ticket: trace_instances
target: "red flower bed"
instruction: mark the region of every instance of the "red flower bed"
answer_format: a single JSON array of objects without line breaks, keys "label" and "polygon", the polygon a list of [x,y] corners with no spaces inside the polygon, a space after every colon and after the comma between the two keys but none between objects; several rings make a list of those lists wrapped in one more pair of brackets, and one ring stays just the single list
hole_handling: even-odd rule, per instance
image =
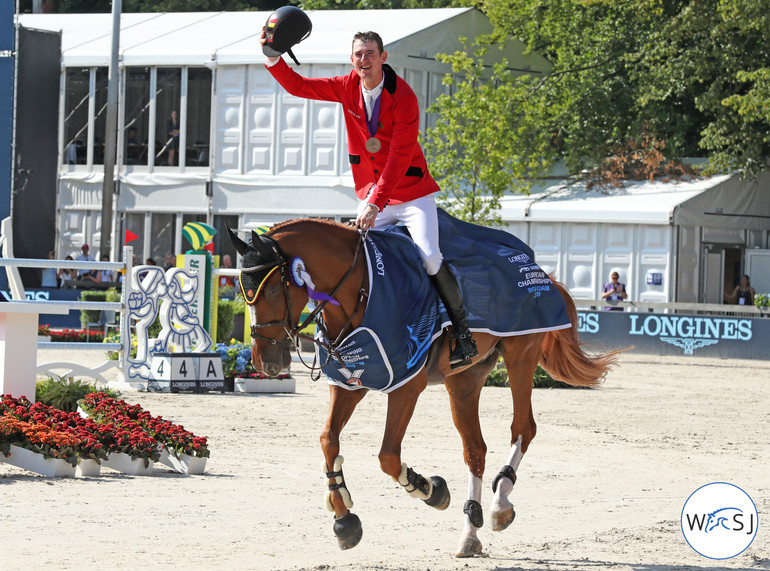
[{"label": "red flower bed", "polygon": [[206,437],[197,437],[182,427],[159,417],[154,417],[137,405],[130,405],[121,400],[113,399],[102,393],[92,393],[84,398],[81,405],[95,418],[84,418],[76,413],[67,413],[40,403],[31,404],[24,396],[18,399],[5,394],[0,401],[0,452],[7,456],[12,444],[43,454],[49,458],[63,458],[75,466],[79,458],[90,458],[99,461],[107,458],[110,453],[126,453],[133,459],[145,459],[145,466],[159,460],[161,447],[165,445],[169,451],[200,457],[209,457]]},{"label": "red flower bed", "polygon": [[127,427],[133,425],[145,431],[178,457],[182,454],[198,457],[209,457],[210,453],[206,437],[199,437],[188,431],[182,426],[166,420],[159,416],[154,417],[139,405],[130,405],[124,401],[110,397],[104,393],[91,393],[80,401],[81,408],[100,422],[117,423]]},{"label": "red flower bed", "polygon": [[90,334],[85,330],[64,329],[62,330],[49,329],[49,334],[52,342],[103,342],[104,338],[104,334],[103,331],[95,330],[90,332]]}]

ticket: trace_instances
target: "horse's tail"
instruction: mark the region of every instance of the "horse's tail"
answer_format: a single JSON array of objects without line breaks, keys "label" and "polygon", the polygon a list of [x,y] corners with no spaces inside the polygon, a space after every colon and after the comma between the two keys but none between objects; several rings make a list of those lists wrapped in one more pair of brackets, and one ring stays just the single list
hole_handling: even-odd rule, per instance
[{"label": "horse's tail", "polygon": [[578,319],[576,307],[571,295],[563,284],[553,280],[554,285],[564,298],[567,311],[572,327],[548,332],[541,345],[541,353],[540,364],[553,378],[574,386],[593,387],[598,386],[615,363],[622,350],[612,350],[604,353],[590,354],[586,352],[578,338]]}]

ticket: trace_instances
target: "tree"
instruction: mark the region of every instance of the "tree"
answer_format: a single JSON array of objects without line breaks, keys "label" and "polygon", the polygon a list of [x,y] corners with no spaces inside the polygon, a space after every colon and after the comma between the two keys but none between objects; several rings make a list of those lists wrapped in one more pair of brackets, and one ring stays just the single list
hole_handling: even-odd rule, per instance
[{"label": "tree", "polygon": [[452,65],[452,72],[445,77],[444,84],[451,88],[453,95],[443,94],[428,110],[436,115],[436,125],[427,131],[423,144],[432,170],[443,191],[440,197],[441,206],[454,215],[471,222],[493,224],[499,223],[500,198],[508,191],[528,192],[532,179],[545,173],[550,166],[551,147],[548,133],[532,129],[540,122],[533,119],[545,113],[540,100],[529,98],[532,82],[530,76],[514,76],[508,69],[505,61],[494,66],[491,77],[486,77],[483,61],[484,49],[442,56],[438,59]]},{"label": "tree", "polygon": [[553,63],[553,70],[536,94],[550,100],[556,123],[542,126],[559,133],[553,142],[573,173],[598,162],[628,141],[638,140],[644,133],[665,144],[666,158],[708,155],[714,170],[742,169],[750,177],[766,167],[770,151],[768,110],[770,102],[770,49],[766,40],[770,35],[770,0],[557,0],[486,0],[484,7],[495,26],[494,41],[503,42],[515,36]]},{"label": "tree", "polygon": [[747,177],[752,177],[766,168],[770,152],[770,47],[766,44],[770,30],[770,0],[703,0],[684,3],[680,11],[649,39],[650,50],[642,60],[644,75],[651,79],[642,93],[648,102],[667,105],[676,100],[691,101],[703,119],[699,125],[699,146],[709,154],[712,169],[722,171],[742,169]]}]

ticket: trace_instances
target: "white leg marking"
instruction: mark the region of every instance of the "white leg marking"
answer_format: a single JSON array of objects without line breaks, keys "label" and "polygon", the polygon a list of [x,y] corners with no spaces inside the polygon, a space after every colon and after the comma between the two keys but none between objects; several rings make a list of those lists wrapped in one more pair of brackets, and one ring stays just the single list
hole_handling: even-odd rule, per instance
[{"label": "white leg marking", "polygon": [[522,434],[518,438],[512,447],[508,459],[507,464],[511,466],[515,471],[517,471],[521,460],[524,454],[521,452],[522,444]]},{"label": "white leg marking", "polygon": [[[493,522],[493,529],[498,530],[504,529],[509,525],[512,520],[513,514],[513,506],[509,499],[511,493],[513,488],[513,483],[507,476],[499,479],[490,508]],[[516,441],[511,448],[507,461],[507,464],[517,471],[523,456],[522,449],[522,437],[520,434]]]},{"label": "white leg marking", "polygon": [[[464,514],[464,523],[459,545],[456,555],[458,557],[470,557],[481,553],[482,547],[477,535],[478,528],[473,525],[468,514]],[[481,497],[481,489],[482,483],[481,479],[469,472],[468,500],[473,500],[480,503]]]}]

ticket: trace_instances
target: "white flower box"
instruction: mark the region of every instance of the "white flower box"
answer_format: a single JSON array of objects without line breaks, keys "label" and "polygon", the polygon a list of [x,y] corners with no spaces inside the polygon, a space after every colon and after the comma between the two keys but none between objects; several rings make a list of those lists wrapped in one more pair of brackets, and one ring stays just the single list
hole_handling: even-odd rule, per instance
[{"label": "white flower box", "polygon": [[294,378],[289,377],[284,379],[278,378],[254,379],[256,378],[236,378],[234,384],[234,392],[249,393],[296,393],[296,384]]}]

